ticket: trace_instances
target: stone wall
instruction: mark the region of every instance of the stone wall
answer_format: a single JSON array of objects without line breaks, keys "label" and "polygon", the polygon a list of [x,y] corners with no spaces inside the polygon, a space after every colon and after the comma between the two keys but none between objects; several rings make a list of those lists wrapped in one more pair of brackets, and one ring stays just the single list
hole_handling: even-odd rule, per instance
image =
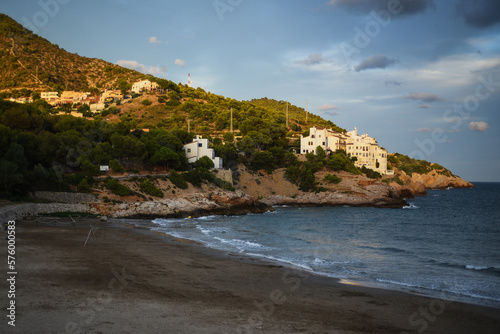
[{"label": "stone wall", "polygon": [[16,204],[0,207],[0,219],[3,223],[7,220],[11,220],[20,219],[24,217],[32,216],[37,215],[44,213],[65,212],[75,212],[88,213],[99,214],[90,204],[77,204],[55,203],[24,203],[22,204]]},{"label": "stone wall", "polygon": [[34,196],[39,199],[56,203],[64,203],[73,204],[88,203],[92,203],[96,202],[97,198],[94,194],[79,193],[59,192],[53,192],[41,191],[36,193],[35,191]]}]

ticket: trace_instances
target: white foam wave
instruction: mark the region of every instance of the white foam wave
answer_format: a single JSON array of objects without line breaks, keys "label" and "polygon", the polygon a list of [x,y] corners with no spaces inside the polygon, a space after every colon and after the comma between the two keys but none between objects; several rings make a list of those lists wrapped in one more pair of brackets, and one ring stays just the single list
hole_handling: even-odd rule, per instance
[{"label": "white foam wave", "polygon": [[466,265],[466,269],[473,270],[479,270],[477,271],[491,269],[491,267],[480,266],[474,265]]},{"label": "white foam wave", "polygon": [[231,245],[237,247],[239,250],[244,251],[250,249],[270,250],[271,248],[258,243],[244,240],[236,239],[225,239],[218,237],[214,237],[214,238],[222,243]]},{"label": "white foam wave", "polygon": [[419,209],[419,206],[416,205],[412,203],[408,203],[410,204],[408,206],[404,206],[403,209]]}]

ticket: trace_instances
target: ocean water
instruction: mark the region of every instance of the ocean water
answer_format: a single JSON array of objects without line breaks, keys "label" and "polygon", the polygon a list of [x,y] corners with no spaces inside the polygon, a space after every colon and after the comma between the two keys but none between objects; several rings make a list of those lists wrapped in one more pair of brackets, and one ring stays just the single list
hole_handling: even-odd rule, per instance
[{"label": "ocean water", "polygon": [[402,209],[388,209],[341,207],[276,207],[274,212],[241,216],[213,216],[194,219],[156,219],[148,225],[153,229],[179,237],[198,241],[209,247],[266,259],[301,268],[318,274],[339,278],[356,284],[415,292],[439,298],[500,307],[500,183],[477,183],[474,189],[431,190],[426,197],[418,197],[409,201],[410,206]]}]

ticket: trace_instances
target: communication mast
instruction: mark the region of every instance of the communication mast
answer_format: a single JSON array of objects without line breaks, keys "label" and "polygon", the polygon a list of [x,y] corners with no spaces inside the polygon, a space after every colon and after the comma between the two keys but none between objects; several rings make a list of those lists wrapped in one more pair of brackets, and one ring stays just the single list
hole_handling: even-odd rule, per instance
[{"label": "communication mast", "polygon": [[188,85],[187,83],[188,87],[191,87],[192,83],[190,74],[188,74]]},{"label": "communication mast", "polygon": [[307,125],[308,117],[308,100],[306,100],[306,123]]}]

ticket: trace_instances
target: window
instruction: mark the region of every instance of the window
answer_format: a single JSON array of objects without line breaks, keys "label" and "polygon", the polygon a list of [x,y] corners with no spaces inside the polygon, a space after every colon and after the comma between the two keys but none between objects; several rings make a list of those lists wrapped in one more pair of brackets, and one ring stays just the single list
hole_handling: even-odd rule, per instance
[{"label": "window", "polygon": [[198,143],[198,147],[202,147],[202,143]]},{"label": "window", "polygon": [[325,145],[325,142],[322,142],[322,145]]},{"label": "window", "polygon": [[311,138],[315,138],[315,135],[311,135]]},{"label": "window", "polygon": [[189,147],[187,150],[187,153],[191,153],[191,149]]}]

